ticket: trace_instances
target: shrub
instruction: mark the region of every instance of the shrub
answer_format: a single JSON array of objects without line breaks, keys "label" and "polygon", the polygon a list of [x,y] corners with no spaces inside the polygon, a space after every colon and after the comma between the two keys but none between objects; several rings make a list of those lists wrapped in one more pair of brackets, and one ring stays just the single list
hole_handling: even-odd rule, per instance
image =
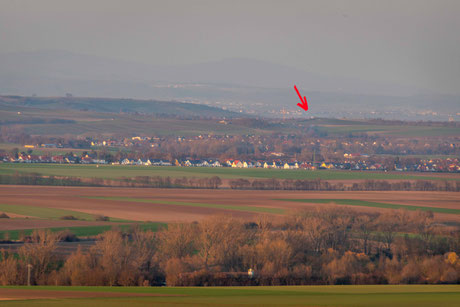
[{"label": "shrub", "polygon": [[72,215],[67,215],[65,216],[60,217],[61,220],[77,220],[79,219]]},{"label": "shrub", "polygon": [[65,230],[59,233],[59,235],[60,241],[65,242],[75,242],[79,241],[78,237],[73,233],[69,230]]},{"label": "shrub", "polygon": [[95,217],[95,220],[98,221],[108,221],[110,220],[108,216],[99,215]]},{"label": "shrub", "polygon": [[11,218],[5,213],[1,213],[0,216],[0,218]]}]

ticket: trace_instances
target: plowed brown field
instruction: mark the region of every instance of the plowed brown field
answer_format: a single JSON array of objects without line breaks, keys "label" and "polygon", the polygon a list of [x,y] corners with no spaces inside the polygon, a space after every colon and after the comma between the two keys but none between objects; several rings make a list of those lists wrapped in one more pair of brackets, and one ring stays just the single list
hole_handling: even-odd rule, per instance
[{"label": "plowed brown field", "polygon": [[[269,191],[213,190],[125,188],[64,187],[34,186],[0,186],[0,204],[17,205],[64,209],[131,220],[144,221],[166,222],[199,220],[211,215],[230,213],[236,217],[249,218],[261,213],[229,208],[219,208],[219,206],[236,206],[252,210],[257,207],[282,209],[287,212],[319,205],[317,204],[281,201],[275,199],[353,199],[376,202],[413,206],[420,206],[455,209],[460,209],[460,193],[452,192],[417,192],[399,191],[345,192]],[[435,218],[441,220],[460,221],[460,215],[435,213]],[[153,200],[157,203],[137,202],[127,199],[92,199],[87,197],[119,197]],[[390,209],[353,206],[348,206],[363,211],[382,211]],[[207,207],[190,205],[190,203],[213,205]],[[181,204],[173,204],[169,202],[177,202]],[[189,205],[180,205],[185,203]]]},{"label": "plowed brown field", "polygon": [[32,218],[24,219],[0,219],[0,231],[7,230],[35,229],[45,228],[60,227],[81,227],[86,226],[109,225],[115,225],[118,223],[96,222],[89,221],[55,220],[38,219]]}]

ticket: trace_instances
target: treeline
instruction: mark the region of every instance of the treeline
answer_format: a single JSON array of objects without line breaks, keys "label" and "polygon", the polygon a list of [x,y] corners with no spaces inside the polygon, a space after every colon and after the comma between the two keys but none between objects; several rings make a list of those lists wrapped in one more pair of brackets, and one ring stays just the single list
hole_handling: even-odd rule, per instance
[{"label": "treeline", "polygon": [[[383,214],[367,214],[341,208],[323,207],[280,218],[261,217],[251,222],[239,220],[228,216],[213,217],[200,222],[172,224],[156,233],[149,231],[144,232],[135,227],[127,232],[112,230],[102,234],[87,253],[80,249],[66,257],[54,252],[60,235],[42,230],[33,232],[32,243],[25,243],[15,255],[0,251],[0,285],[27,285],[27,267],[31,265],[31,284],[42,285],[109,286],[138,286],[159,285],[178,286],[268,285],[327,284],[431,284],[460,282],[460,233],[458,228],[443,226],[433,222],[433,215],[429,212],[388,211]],[[252,276],[248,274],[249,269],[253,272]]]},{"label": "treeline", "polygon": [[10,118],[0,120],[0,125],[12,125],[17,124],[21,125],[34,124],[73,124],[78,123],[74,120],[63,119],[57,118],[44,118],[32,117],[28,117],[28,118],[17,120],[19,119],[14,119]]},{"label": "treeline", "polygon": [[[405,181],[367,180],[350,184],[346,184],[342,182],[336,182],[318,179],[314,180],[268,179],[256,179],[250,180],[241,178],[229,180],[227,185],[232,189],[259,190],[291,190],[314,191],[445,191],[460,192],[460,181],[431,181],[427,180]],[[72,186],[119,187],[164,188],[222,189],[223,182],[220,177],[216,176],[210,177],[186,177],[176,178],[156,176],[149,176],[123,177],[115,179],[91,178],[44,176],[37,173],[16,173],[12,175],[0,175],[0,184],[29,185]]]},{"label": "treeline", "polygon": [[393,182],[384,180],[366,180],[362,182],[358,182],[348,185],[341,182],[336,183],[319,179],[313,180],[303,180],[277,179],[274,178],[270,179],[256,179],[252,180],[242,179],[229,180],[229,185],[231,189],[266,190],[298,190],[321,191],[452,191],[456,192],[460,191],[460,182],[456,181],[430,181],[426,180],[408,181],[397,181]]},{"label": "treeline", "polygon": [[388,125],[409,126],[417,126],[438,127],[460,127],[460,122],[456,121],[449,122],[441,121],[430,121],[432,120],[426,121],[411,121],[395,120],[391,120],[379,118],[375,118],[377,119],[371,119],[367,121],[370,123],[376,125]]},{"label": "treeline", "polygon": [[4,174],[0,174],[0,184],[11,185],[39,185],[62,186],[91,186],[91,184],[83,182],[81,178],[73,177],[63,177],[47,176],[43,176],[37,173],[21,174],[16,172],[15,174],[11,175]]},{"label": "treeline", "polygon": [[16,173],[12,175],[0,175],[0,184],[23,185],[38,185],[61,186],[82,186],[105,187],[130,187],[153,188],[187,188],[218,189],[222,184],[222,180],[216,176],[203,178],[191,177],[176,178],[156,176],[138,176],[130,178],[122,177],[117,179],[87,178],[58,176],[46,176],[36,173]]}]

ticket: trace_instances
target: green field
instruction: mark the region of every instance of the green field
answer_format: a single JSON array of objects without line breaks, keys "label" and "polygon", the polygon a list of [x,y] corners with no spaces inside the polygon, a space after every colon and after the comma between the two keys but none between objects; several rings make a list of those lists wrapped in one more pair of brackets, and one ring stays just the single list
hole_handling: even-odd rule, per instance
[{"label": "green field", "polygon": [[455,136],[460,134],[460,127],[441,127],[419,126],[409,126],[387,125],[352,124],[348,125],[325,125],[317,127],[319,131],[328,133],[330,135],[338,135],[336,136],[354,134],[375,134],[393,136],[413,137],[422,136]]},{"label": "green field", "polygon": [[332,203],[338,205],[360,206],[365,207],[370,207],[390,209],[403,209],[415,211],[415,210],[430,211],[437,213],[453,214],[460,215],[460,209],[454,209],[434,207],[416,206],[395,204],[383,203],[367,201],[351,199],[276,199],[282,201],[298,202],[305,203],[324,204],[328,204]]},{"label": "green field", "polygon": [[285,210],[277,208],[271,208],[250,206],[228,205],[219,204],[199,203],[184,202],[172,201],[159,200],[124,197],[85,197],[83,198],[96,199],[109,200],[114,201],[131,202],[135,202],[155,204],[163,204],[170,205],[185,206],[207,208],[226,209],[228,210],[250,212],[284,214]]},{"label": "green field", "polygon": [[[31,216],[44,219],[60,219],[61,217],[71,215],[75,217],[80,220],[94,221],[97,216],[90,214],[77,211],[61,209],[40,207],[23,205],[18,205],[0,204],[0,212],[4,212],[18,214],[27,216]],[[115,222],[126,222],[128,221],[120,219],[114,218],[109,219]]]},{"label": "green field", "polygon": [[[20,124],[25,133],[33,135],[47,135],[54,136],[92,134],[94,135],[133,134],[147,134],[165,136],[169,135],[188,136],[206,135],[211,132],[214,134],[232,134],[236,135],[255,134],[262,134],[271,133],[270,130],[257,129],[238,124],[230,124],[226,125],[220,124],[218,119],[187,119],[165,118],[149,115],[119,114],[119,109],[113,113],[88,111],[57,109],[52,108],[48,109],[44,109],[16,106],[8,108],[0,103],[0,124],[5,125],[11,125]],[[191,104],[192,107],[202,107],[199,105],[195,105]],[[21,114],[16,113],[21,110]]]},{"label": "green field", "polygon": [[25,133],[32,134],[60,136],[67,134],[77,135],[86,134],[98,134],[102,131],[107,134],[122,134],[129,130],[131,134],[150,134],[163,136],[174,135],[186,136],[207,135],[212,131],[215,134],[245,135],[246,134],[265,134],[269,132],[241,126],[219,124],[217,120],[212,121],[208,120],[187,120],[177,119],[145,118],[138,119],[114,116],[114,119],[102,119],[97,121],[89,120],[78,120],[74,123],[64,124],[37,124],[25,126]]},{"label": "green field", "polygon": [[177,167],[173,166],[169,167],[139,166],[111,165],[79,165],[57,164],[34,164],[0,163],[0,174],[13,174],[17,172],[24,173],[38,173],[44,175],[81,177],[90,178],[117,179],[123,177],[150,176],[157,176],[177,178],[182,177],[207,177],[218,176],[223,179],[229,179],[244,178],[248,179],[259,178],[295,179],[310,180],[320,179],[325,180],[389,180],[393,179],[402,180],[460,180],[460,175],[456,178],[450,177],[438,177],[427,174],[416,175],[412,174],[359,171],[327,170],[318,170],[314,171],[302,170],[292,170],[255,168],[251,169],[233,168]]},{"label": "green field", "polygon": [[[134,225],[132,224],[107,224],[109,225],[89,226],[65,227],[61,227],[45,228],[53,232],[58,232],[68,230],[72,233],[78,237],[87,237],[96,236],[110,230],[115,227],[125,231],[130,230],[128,229]],[[19,240],[21,235],[30,235],[36,229],[23,229],[19,230],[14,230],[0,231],[0,240],[6,236],[7,234],[10,240]],[[153,222],[143,223],[137,224],[141,230],[147,230],[156,231],[163,227],[167,227],[167,224],[163,223]]]},{"label": "green field", "polygon": [[[99,307],[108,306],[227,306],[351,306],[357,307],[366,306],[390,307],[415,306],[423,307],[440,306],[446,307],[457,306],[460,301],[460,285],[367,285],[365,286],[284,286],[262,287],[218,287],[202,288],[192,287],[188,288],[164,287],[64,287],[0,287],[0,289],[38,289],[43,291],[50,290],[98,292],[114,292],[133,293],[133,297],[113,298],[80,298],[58,299],[43,299],[0,302],[5,306],[95,306]],[[178,296],[135,297],[136,293],[147,293]]]},{"label": "green field", "polygon": [[73,216],[80,220],[86,220],[90,221],[95,219],[94,215],[76,211],[60,209],[39,207],[33,206],[22,205],[18,205],[0,204],[0,212],[4,212],[18,214],[27,216],[31,216],[44,219],[58,219],[64,216],[72,215]]}]

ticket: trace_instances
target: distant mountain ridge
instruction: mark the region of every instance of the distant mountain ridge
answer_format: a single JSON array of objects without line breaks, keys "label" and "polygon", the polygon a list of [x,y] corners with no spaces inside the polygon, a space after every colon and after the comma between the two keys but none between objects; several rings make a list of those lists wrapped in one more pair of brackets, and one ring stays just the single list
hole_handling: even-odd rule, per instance
[{"label": "distant mountain ridge", "polygon": [[[290,116],[347,117],[354,118],[371,118],[380,117],[390,119],[435,120],[460,119],[460,96],[443,95],[405,86],[390,84],[377,84],[363,80],[327,76],[308,72],[299,69],[252,59],[225,59],[220,61],[178,66],[157,66],[96,56],[72,53],[63,51],[39,51],[0,54],[0,95],[15,95],[48,97],[53,96],[64,96],[69,92],[75,97],[98,97],[143,99],[159,101],[173,101],[190,102],[228,109],[239,113],[246,112],[266,117],[280,117],[283,109],[288,110]],[[298,98],[293,89],[294,83],[307,96],[310,107],[309,112],[300,112],[296,105]]]},{"label": "distant mountain ridge", "polygon": [[[410,95],[418,93],[421,89],[392,84],[378,84],[358,79],[328,76],[309,72],[299,69],[263,61],[243,58],[234,58],[211,62],[177,66],[157,66],[96,56],[51,50],[47,51],[25,52],[0,54],[0,78],[2,82],[0,93],[9,94],[16,94],[7,90],[21,90],[16,82],[23,80],[23,90],[35,90],[37,95],[57,95],[60,88],[77,91],[79,96],[107,96],[107,92],[99,94],[84,92],[83,84],[88,81],[103,83],[111,80],[117,86],[124,82],[128,86],[147,86],[153,82],[205,83],[214,84],[226,84],[252,87],[275,88],[282,88],[291,87],[294,83],[308,91],[323,91],[379,95],[385,94],[396,95]],[[127,87],[125,97],[133,97]],[[28,94],[19,91],[17,94]],[[7,76],[11,78],[9,82]]]}]

